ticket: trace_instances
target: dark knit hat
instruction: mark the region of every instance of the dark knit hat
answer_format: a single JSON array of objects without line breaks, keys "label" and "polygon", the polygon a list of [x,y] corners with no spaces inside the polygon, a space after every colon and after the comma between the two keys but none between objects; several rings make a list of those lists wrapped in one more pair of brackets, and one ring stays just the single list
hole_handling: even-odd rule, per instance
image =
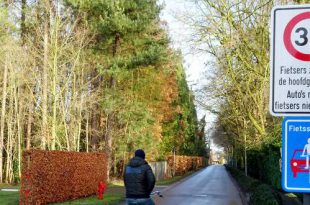
[{"label": "dark knit hat", "polygon": [[139,149],[135,151],[135,157],[139,157],[143,159],[145,159],[145,152],[141,149]]}]

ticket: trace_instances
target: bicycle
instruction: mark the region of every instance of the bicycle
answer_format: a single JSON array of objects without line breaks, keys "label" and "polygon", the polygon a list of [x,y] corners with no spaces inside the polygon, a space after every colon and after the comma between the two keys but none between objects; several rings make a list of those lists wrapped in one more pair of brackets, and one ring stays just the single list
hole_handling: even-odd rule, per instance
[{"label": "bicycle", "polygon": [[151,193],[150,196],[153,201],[155,204],[156,205],[156,203],[159,202],[155,199],[158,197],[161,197],[162,199],[163,196],[160,191],[155,191]]}]

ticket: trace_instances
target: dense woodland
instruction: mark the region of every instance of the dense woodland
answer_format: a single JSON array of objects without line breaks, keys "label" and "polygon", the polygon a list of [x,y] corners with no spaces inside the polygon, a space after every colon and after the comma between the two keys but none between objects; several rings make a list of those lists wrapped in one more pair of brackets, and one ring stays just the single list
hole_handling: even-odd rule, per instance
[{"label": "dense woodland", "polygon": [[[150,160],[160,160],[173,153],[191,155],[206,155],[204,133],[205,119],[197,120],[193,94],[188,88],[180,54],[170,48],[165,23],[160,21],[159,14],[161,7],[155,0],[72,0],[0,0],[0,163],[0,182],[15,182],[19,180],[21,167],[21,154],[23,150],[32,148],[39,149],[90,152],[94,151],[107,152],[109,156],[110,176],[120,176],[124,165],[137,147],[145,149]],[[253,176],[275,187],[280,188],[280,170],[279,165],[281,141],[281,118],[272,117],[268,112],[269,94],[269,26],[271,10],[274,5],[287,4],[310,3],[310,0],[236,0],[202,0],[195,1],[201,15],[196,18],[197,14],[184,18],[195,31],[191,39],[199,51],[212,57],[213,62],[207,62],[213,70],[207,75],[211,82],[201,92],[198,101],[217,116],[212,138],[214,142],[224,147],[228,161],[231,165],[244,170],[246,174]]]},{"label": "dense woodland", "polygon": [[170,49],[165,23],[160,21],[159,14],[161,7],[155,0],[44,0],[0,0],[0,161],[0,182],[19,182],[21,170],[21,153],[26,149],[60,150],[84,152],[107,152],[109,156],[110,176],[120,176],[123,168],[135,149],[142,148],[146,151],[148,160],[161,160],[171,153],[206,156],[204,133],[204,120],[197,119],[192,92],[188,88],[180,54]]},{"label": "dense woodland", "polygon": [[282,118],[276,118],[271,116],[268,111],[269,99],[269,30],[271,10],[273,6],[278,5],[305,3],[310,3],[309,0],[290,1],[282,0],[225,0],[221,1],[215,0],[201,0],[196,4],[201,16],[197,18],[187,18],[187,23],[192,26],[196,33],[192,38],[192,42],[196,45],[199,51],[209,55],[214,60],[208,64],[214,69],[209,73],[210,83],[202,91],[199,100],[204,107],[217,115],[217,119],[212,136],[214,142],[224,147],[228,163],[232,166],[242,169],[245,173],[257,178],[277,188],[281,187],[280,169],[281,127]]}]

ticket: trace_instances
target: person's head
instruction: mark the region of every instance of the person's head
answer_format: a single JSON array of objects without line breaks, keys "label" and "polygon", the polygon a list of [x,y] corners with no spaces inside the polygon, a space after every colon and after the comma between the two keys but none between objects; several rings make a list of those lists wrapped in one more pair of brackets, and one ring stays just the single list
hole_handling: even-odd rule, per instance
[{"label": "person's head", "polygon": [[145,159],[145,152],[141,149],[139,149],[135,151],[135,157],[139,157],[143,159]]}]

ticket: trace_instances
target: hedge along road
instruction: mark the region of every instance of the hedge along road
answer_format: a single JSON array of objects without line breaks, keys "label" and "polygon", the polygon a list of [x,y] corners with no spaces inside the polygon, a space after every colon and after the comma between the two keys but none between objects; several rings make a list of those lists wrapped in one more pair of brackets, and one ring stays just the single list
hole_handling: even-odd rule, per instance
[{"label": "hedge along road", "polygon": [[170,187],[162,192],[164,198],[156,198],[156,205],[170,205],[174,204],[183,205],[204,205],[208,204],[217,205],[242,205],[242,201],[240,197],[239,192],[237,188],[228,174],[224,166],[220,165],[214,165],[206,168],[194,176],[190,177],[185,180]]}]

